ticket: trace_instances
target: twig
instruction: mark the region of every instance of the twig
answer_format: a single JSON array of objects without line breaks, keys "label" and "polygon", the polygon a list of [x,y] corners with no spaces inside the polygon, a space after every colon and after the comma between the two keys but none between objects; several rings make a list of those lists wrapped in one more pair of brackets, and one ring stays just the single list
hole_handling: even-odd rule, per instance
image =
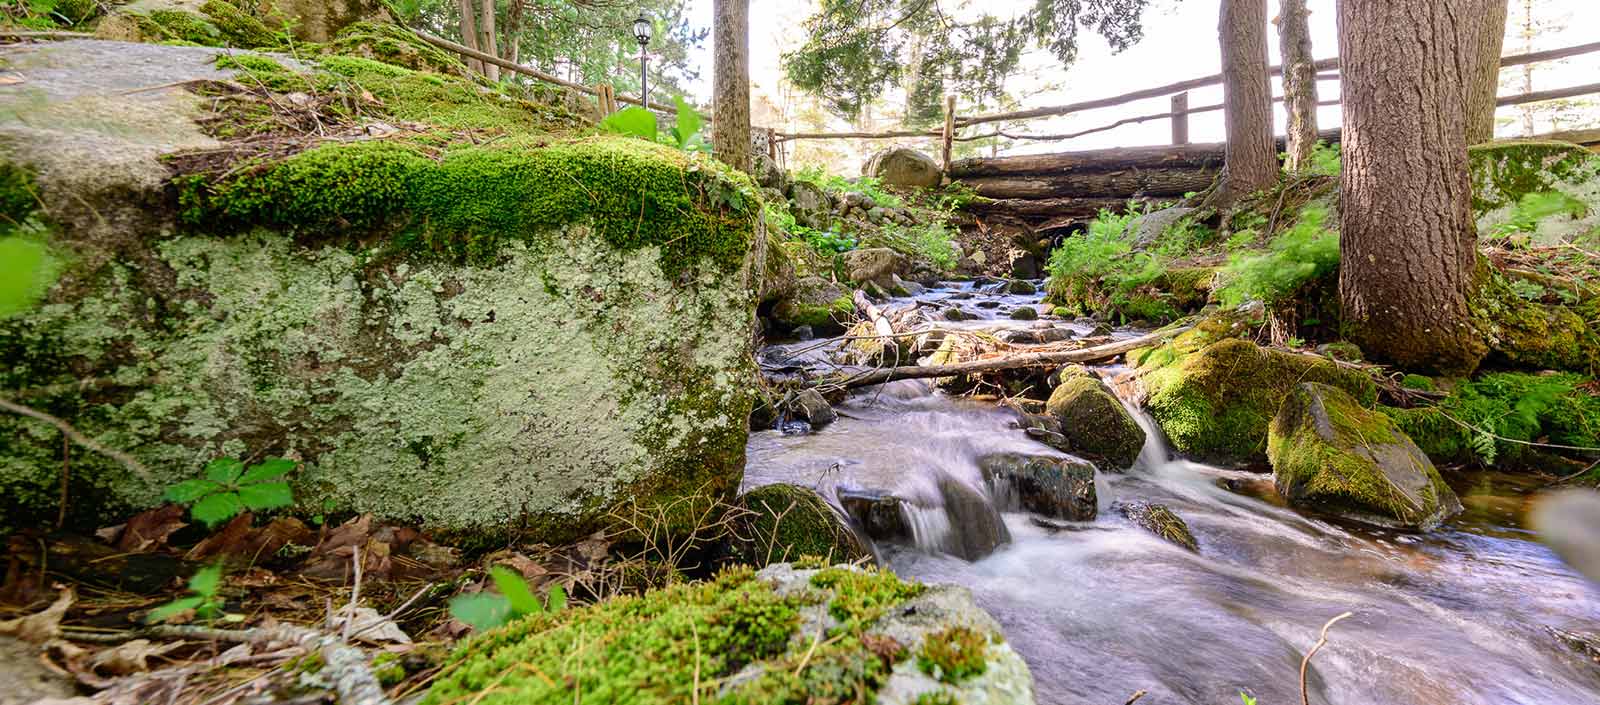
[{"label": "twig", "polygon": [[353,639],[385,623],[394,621],[395,617],[406,610],[424,594],[435,587],[436,583],[430,582],[424,586],[398,607],[380,620],[375,621],[348,635],[347,640]]},{"label": "twig", "polygon": [[84,435],[64,420],[41,411],[0,398],[0,408],[21,415],[36,419],[53,425],[74,442],[88,449],[117,461],[146,481],[151,481],[150,471],[135,459],[125,453],[107,448]]},{"label": "twig", "polygon": [[1140,689],[1133,694],[1129,699],[1125,701],[1124,705],[1132,705],[1147,694],[1147,690]]},{"label": "twig", "polygon": [[1328,630],[1336,623],[1353,615],[1353,612],[1345,612],[1324,623],[1318,640],[1308,652],[1303,659],[1300,670],[1300,688],[1302,699],[1302,705],[1309,705],[1309,700],[1307,684],[1307,677],[1310,660],[1327,642]]},{"label": "twig", "polygon": [[63,435],[62,439],[63,455],[60,483],[60,496],[57,521],[55,527],[58,531],[62,529],[65,522],[69,497],[70,465],[70,452],[71,444],[69,438]]},{"label": "twig", "polygon": [[350,602],[346,608],[346,615],[342,637],[346,642],[351,638],[351,628],[354,622],[360,596],[362,580],[362,566],[361,545],[353,545],[353,587]]},{"label": "twig", "polygon": [[699,705],[700,671],[701,670],[700,663],[701,657],[697,629],[694,620],[690,620],[691,631],[693,639],[694,657],[694,664],[692,676],[692,692],[691,701],[693,705]]}]

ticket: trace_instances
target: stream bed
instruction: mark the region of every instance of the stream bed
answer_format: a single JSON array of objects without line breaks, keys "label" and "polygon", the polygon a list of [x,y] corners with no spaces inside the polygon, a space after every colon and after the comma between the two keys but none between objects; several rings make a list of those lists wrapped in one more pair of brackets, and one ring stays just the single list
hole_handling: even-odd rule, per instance
[{"label": "stream bed", "polygon": [[[1239,703],[1241,690],[1265,705],[1298,704],[1300,661],[1330,617],[1349,611],[1311,664],[1310,702],[1342,705],[1477,704],[1600,704],[1600,667],[1567,648],[1546,627],[1584,632],[1600,629],[1600,591],[1566,566],[1522,525],[1535,482],[1522,475],[1446,472],[1467,509],[1434,532],[1418,534],[1357,525],[1289,508],[1273,492],[1270,475],[1215,467],[1172,457],[1158,431],[1150,434],[1139,460],[1126,474],[1098,472],[1098,519],[1043,527],[1002,499],[982,479],[976,459],[998,451],[1061,456],[1017,428],[1018,415],[994,404],[949,396],[918,379],[858,391],[837,408],[839,420],[813,433],[754,432],[748,444],[747,487],[783,481],[814,488],[835,503],[840,489],[888,492],[901,499],[915,540],[875,546],[884,562],[904,577],[965,586],[1004,627],[1006,637],[1032,668],[1039,703],[1117,705],[1143,689],[1145,705]],[[944,549],[972,523],[971,511],[946,511],[940,485],[953,479],[980,494],[1003,522],[1010,540],[978,561],[965,561]],[[1031,327],[1037,324],[1005,318],[1012,308],[1039,304],[1039,295],[1016,296],[969,284],[949,284],[918,295],[923,305],[958,306],[974,319],[951,324],[972,327]],[[1164,541],[1110,510],[1119,499],[1162,503],[1186,520],[1201,547],[1198,555]],[[807,341],[772,345],[763,359],[794,365],[823,365],[828,347]],[[1135,414],[1147,431],[1157,430],[1147,416]]]}]

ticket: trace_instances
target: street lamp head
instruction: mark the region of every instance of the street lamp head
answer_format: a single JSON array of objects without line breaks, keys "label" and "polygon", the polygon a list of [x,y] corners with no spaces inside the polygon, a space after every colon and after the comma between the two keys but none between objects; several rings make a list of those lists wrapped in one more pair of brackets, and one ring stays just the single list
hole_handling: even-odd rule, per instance
[{"label": "street lamp head", "polygon": [[642,48],[650,42],[653,28],[653,24],[648,16],[642,11],[633,24],[633,34]]}]

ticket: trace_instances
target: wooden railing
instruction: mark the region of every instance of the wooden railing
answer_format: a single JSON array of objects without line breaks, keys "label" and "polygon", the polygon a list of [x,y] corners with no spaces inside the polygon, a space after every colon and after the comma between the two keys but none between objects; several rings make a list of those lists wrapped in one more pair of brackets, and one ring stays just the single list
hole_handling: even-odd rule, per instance
[{"label": "wooden railing", "polygon": [[[1132,124],[1164,119],[1172,121],[1172,144],[1188,144],[1188,115],[1223,110],[1221,103],[1189,107],[1189,91],[1222,84],[1222,74],[1214,74],[1107,97],[1067,104],[963,117],[954,113],[953,102],[947,100],[944,118],[947,128],[940,130],[898,130],[875,132],[777,132],[775,139],[781,142],[812,139],[886,139],[922,137],[939,139],[944,168],[948,171],[951,142],[971,141],[996,137],[1017,140],[1064,141]],[[1014,122],[1076,114],[1161,97],[1171,97],[1168,111],[1124,118],[1091,128],[1063,134],[1032,134],[999,129],[963,135],[958,133],[960,129],[1000,122]],[[1600,93],[1600,82],[1563,88],[1498,97],[1497,106],[1516,105]],[[1561,59],[1600,51],[1600,41],[1574,46],[1502,57],[1500,68]],[[1314,61],[1317,81],[1337,80],[1339,63],[1337,57]],[[1340,100],[1319,101],[1318,106],[1338,105]],[[1282,66],[1272,66],[1271,73],[1276,76],[1282,73]],[[1282,102],[1282,96],[1274,96],[1274,102]]]}]

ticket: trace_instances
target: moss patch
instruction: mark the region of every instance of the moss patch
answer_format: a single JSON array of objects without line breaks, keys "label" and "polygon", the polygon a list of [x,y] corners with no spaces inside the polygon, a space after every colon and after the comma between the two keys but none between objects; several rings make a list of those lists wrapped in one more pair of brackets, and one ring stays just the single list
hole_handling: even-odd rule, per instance
[{"label": "moss patch", "polygon": [[465,65],[452,55],[422,40],[414,33],[395,24],[383,22],[362,21],[353,24],[341,31],[334,40],[322,46],[322,52],[350,56],[356,56],[410,69],[465,77],[467,73]]},{"label": "moss patch", "polygon": [[955,626],[928,635],[917,655],[918,666],[925,673],[944,683],[957,683],[985,672],[988,659],[987,650],[990,639],[988,635],[971,627]]},{"label": "moss patch", "polygon": [[790,484],[772,484],[753,489],[739,498],[738,505],[752,513],[743,519],[747,529],[742,533],[750,539],[735,548],[744,561],[758,566],[794,560],[802,556],[814,556],[829,564],[854,561],[871,556],[826,502],[811,489]]},{"label": "moss patch", "polygon": [[1476,215],[1513,204],[1527,194],[1553,190],[1557,184],[1577,174],[1595,156],[1581,147],[1567,142],[1528,140],[1507,140],[1472,146],[1468,151],[1473,183],[1473,207]]}]

